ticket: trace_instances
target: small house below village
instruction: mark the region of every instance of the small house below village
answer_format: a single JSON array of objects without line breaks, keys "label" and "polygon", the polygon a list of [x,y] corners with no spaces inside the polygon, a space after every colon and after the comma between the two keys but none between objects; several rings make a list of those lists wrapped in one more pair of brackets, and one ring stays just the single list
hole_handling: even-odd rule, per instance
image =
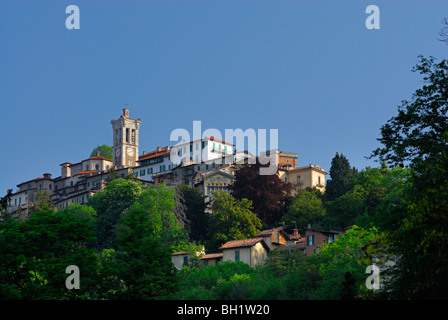
[{"label": "small house below village", "polygon": [[247,264],[252,267],[265,261],[268,253],[271,250],[262,237],[250,239],[238,240],[230,241],[222,245],[219,249],[223,250],[223,261],[231,261],[236,262],[241,261]]}]

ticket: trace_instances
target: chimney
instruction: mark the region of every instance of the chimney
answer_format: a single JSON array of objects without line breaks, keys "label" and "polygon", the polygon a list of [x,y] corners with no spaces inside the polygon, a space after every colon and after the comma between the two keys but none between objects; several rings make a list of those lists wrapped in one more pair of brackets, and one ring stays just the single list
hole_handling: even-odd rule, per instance
[{"label": "chimney", "polygon": [[146,153],[146,151],[143,151],[143,155],[147,154]]},{"label": "chimney", "polygon": [[44,173],[43,176],[45,178],[51,179],[51,174],[49,173]]},{"label": "chimney", "polygon": [[311,229],[311,224],[308,224],[307,228],[310,229]]},{"label": "chimney", "polygon": [[157,149],[158,153],[159,152],[161,151],[161,147],[158,146]]},{"label": "chimney", "polygon": [[299,236],[298,229],[294,229],[293,232],[294,232],[294,236],[300,237]]}]

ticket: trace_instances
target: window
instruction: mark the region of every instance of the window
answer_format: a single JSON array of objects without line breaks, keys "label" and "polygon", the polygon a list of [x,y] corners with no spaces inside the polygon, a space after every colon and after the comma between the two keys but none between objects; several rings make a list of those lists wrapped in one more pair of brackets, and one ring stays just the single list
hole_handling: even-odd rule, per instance
[{"label": "window", "polygon": [[199,143],[196,143],[196,150],[199,150]]},{"label": "window", "polygon": [[239,250],[236,250],[235,253],[235,262],[241,261],[240,260],[240,254]]},{"label": "window", "polygon": [[218,151],[221,152],[221,144],[219,144],[218,147]]},{"label": "window", "polygon": [[126,141],[128,144],[130,139],[129,138],[129,128],[126,128]]},{"label": "window", "polygon": [[204,149],[205,145],[205,144],[204,140],[201,144],[202,149]]},{"label": "window", "polygon": [[314,235],[311,235],[307,236],[307,246],[311,246],[314,245]]},{"label": "window", "polygon": [[227,146],[224,146],[224,153],[227,153]]},{"label": "window", "polygon": [[213,143],[212,147],[212,151],[215,151],[215,143]]},{"label": "window", "polygon": [[188,256],[184,256],[186,257],[183,257],[183,266],[188,266]]},{"label": "window", "polygon": [[335,239],[335,238],[334,234],[330,234],[326,236],[326,239],[328,243],[332,243]]}]

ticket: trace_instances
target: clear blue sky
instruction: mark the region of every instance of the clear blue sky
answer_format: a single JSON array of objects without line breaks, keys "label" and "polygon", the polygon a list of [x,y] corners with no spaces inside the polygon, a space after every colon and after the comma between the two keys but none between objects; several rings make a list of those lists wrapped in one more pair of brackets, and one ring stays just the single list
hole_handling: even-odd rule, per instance
[{"label": "clear blue sky", "polygon": [[[0,3],[0,153],[0,194],[22,182],[50,173],[55,177],[60,175],[60,164],[66,161],[77,162],[87,158],[96,145],[112,144],[111,120],[119,117],[126,102],[131,110],[131,117],[141,118],[140,152],[152,150],[158,146],[172,145],[169,134],[176,128],[192,129],[193,120],[202,120],[202,128],[233,129],[279,129],[279,146],[281,150],[298,153],[298,165],[318,164],[327,170],[336,151],[342,153],[359,169],[378,164],[364,158],[378,146],[379,127],[396,114],[397,106],[422,85],[419,75],[411,72],[419,54],[444,59],[448,52],[448,47],[437,40],[443,18],[448,16],[448,1],[372,0],[312,0],[306,1],[266,0],[165,0],[151,1],[77,0],[29,1],[7,0]],[[380,8],[380,30],[369,30],[365,27],[366,7],[373,4]],[[80,30],[67,30],[65,8],[72,3],[80,8]]]}]

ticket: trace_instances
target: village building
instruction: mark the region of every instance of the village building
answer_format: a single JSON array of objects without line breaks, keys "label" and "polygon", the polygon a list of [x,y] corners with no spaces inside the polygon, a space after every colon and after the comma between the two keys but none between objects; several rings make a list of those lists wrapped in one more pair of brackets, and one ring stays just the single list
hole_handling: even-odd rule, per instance
[{"label": "village building", "polygon": [[305,255],[311,255],[319,252],[319,247],[324,243],[331,243],[337,239],[337,237],[345,232],[332,230],[328,231],[315,229],[308,226],[305,230],[306,246],[305,251]]},{"label": "village building", "polygon": [[287,244],[292,244],[289,235],[284,231],[285,227],[277,227],[279,228],[274,228],[261,231],[256,237],[262,237],[265,242],[271,250],[275,249],[279,247],[289,245]]},{"label": "village building", "polygon": [[219,249],[223,251],[223,262],[228,261],[237,262],[241,261],[247,264],[252,267],[254,267],[259,264],[261,264],[267,259],[267,255],[270,249],[262,237],[258,237],[258,238],[238,240],[229,241],[222,245]]},{"label": "village building", "polygon": [[201,257],[201,261],[202,261],[204,266],[207,266],[216,265],[221,262],[223,261],[223,253],[212,253],[210,254],[205,254]]}]

